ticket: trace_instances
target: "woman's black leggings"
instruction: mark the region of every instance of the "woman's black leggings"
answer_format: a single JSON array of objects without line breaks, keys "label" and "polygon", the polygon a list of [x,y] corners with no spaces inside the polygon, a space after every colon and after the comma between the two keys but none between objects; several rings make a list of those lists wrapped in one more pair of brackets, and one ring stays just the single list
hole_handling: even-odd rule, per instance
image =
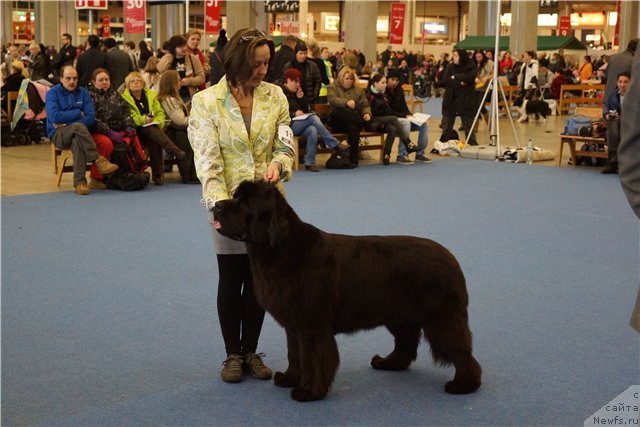
[{"label": "woman's black leggings", "polygon": [[219,279],[217,298],[217,307],[219,320],[227,355],[232,354],[242,355],[256,352],[258,342],[265,314],[264,310],[258,303],[254,292],[252,276],[248,257],[245,253],[237,255],[217,255]]}]

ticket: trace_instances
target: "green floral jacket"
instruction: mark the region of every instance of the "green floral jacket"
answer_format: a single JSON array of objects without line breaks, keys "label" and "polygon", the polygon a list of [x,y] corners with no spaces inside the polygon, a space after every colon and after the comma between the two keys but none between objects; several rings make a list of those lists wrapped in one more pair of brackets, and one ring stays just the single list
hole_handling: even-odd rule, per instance
[{"label": "green floral jacket", "polygon": [[[293,134],[290,127],[290,120],[287,100],[280,87],[266,82],[255,88],[250,130],[252,134],[248,135],[239,107],[229,89],[226,78],[225,76],[217,84],[193,96],[188,129],[189,140],[194,152],[195,167],[203,189],[203,205],[211,210],[216,201],[230,199],[238,185],[245,180],[257,181],[263,179],[271,162],[279,162],[281,170],[281,180],[288,180],[291,175],[294,154]],[[279,181],[278,188],[284,193],[284,186]]]}]

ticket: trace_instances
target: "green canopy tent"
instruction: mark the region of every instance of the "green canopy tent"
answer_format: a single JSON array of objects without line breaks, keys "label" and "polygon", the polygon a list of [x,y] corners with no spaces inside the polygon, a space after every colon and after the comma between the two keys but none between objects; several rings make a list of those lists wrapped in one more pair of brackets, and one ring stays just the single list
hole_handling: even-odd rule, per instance
[{"label": "green canopy tent", "polygon": [[[587,48],[583,43],[573,36],[537,36],[537,46],[536,50],[541,51],[551,51],[560,49],[575,50],[587,50]],[[495,36],[469,36],[462,41],[453,46],[455,49],[476,50],[474,49],[493,50],[495,46]],[[505,51],[509,49],[509,36],[500,36],[499,47],[500,51]]]}]

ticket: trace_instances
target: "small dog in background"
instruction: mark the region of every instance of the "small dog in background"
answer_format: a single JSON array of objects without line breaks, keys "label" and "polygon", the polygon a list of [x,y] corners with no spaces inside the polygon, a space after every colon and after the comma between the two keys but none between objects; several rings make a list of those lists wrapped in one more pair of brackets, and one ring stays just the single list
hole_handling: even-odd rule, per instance
[{"label": "small dog in background", "polygon": [[521,114],[520,118],[517,121],[517,123],[522,123],[528,120],[532,122],[536,121],[545,122],[547,117],[551,115],[551,109],[546,101],[539,99],[528,100],[521,98],[515,100],[513,105],[520,108],[519,110]]}]

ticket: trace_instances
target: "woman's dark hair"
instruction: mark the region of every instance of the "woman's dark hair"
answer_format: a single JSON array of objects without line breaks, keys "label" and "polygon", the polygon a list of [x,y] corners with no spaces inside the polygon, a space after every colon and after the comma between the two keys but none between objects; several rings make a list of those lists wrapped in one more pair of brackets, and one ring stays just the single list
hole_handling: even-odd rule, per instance
[{"label": "woman's dark hair", "polygon": [[179,46],[184,46],[187,44],[187,40],[181,35],[173,35],[167,42],[167,49],[171,55],[175,56],[176,48],[181,47]]},{"label": "woman's dark hair", "polygon": [[381,81],[385,76],[379,73],[375,73],[370,77],[369,82],[367,88],[367,90],[371,91],[371,87],[373,87],[373,85]]},{"label": "woman's dark hair", "polygon": [[[487,63],[488,59],[485,52],[481,49],[476,49],[473,54],[472,59],[473,57],[473,62],[476,64],[479,69],[481,68]],[[476,56],[479,52],[482,56],[482,59],[479,64],[476,60]]]},{"label": "woman's dark hair", "polygon": [[526,51],[527,55],[533,59],[536,59],[537,61],[537,55],[535,51]]},{"label": "woman's dark hair", "polygon": [[222,29],[221,29],[219,33],[219,36],[216,42],[216,47],[222,49],[227,45],[228,40],[226,36],[226,30]]},{"label": "woman's dark hair", "polygon": [[254,53],[256,48],[267,45],[270,51],[269,68],[274,57],[275,49],[273,41],[268,38],[266,34],[256,29],[246,28],[237,31],[228,42],[223,52],[223,63],[227,78],[230,83],[235,86],[239,84],[250,80],[253,73]]},{"label": "woman's dark hair", "polygon": [[460,59],[459,60],[459,65],[464,68],[470,61],[469,55],[465,49],[455,49],[455,52],[457,52]]},{"label": "woman's dark hair", "polygon": [[97,77],[100,73],[105,73],[110,76],[110,75],[107,69],[103,68],[97,68],[96,71],[95,69],[91,75],[91,81],[95,81]]}]

